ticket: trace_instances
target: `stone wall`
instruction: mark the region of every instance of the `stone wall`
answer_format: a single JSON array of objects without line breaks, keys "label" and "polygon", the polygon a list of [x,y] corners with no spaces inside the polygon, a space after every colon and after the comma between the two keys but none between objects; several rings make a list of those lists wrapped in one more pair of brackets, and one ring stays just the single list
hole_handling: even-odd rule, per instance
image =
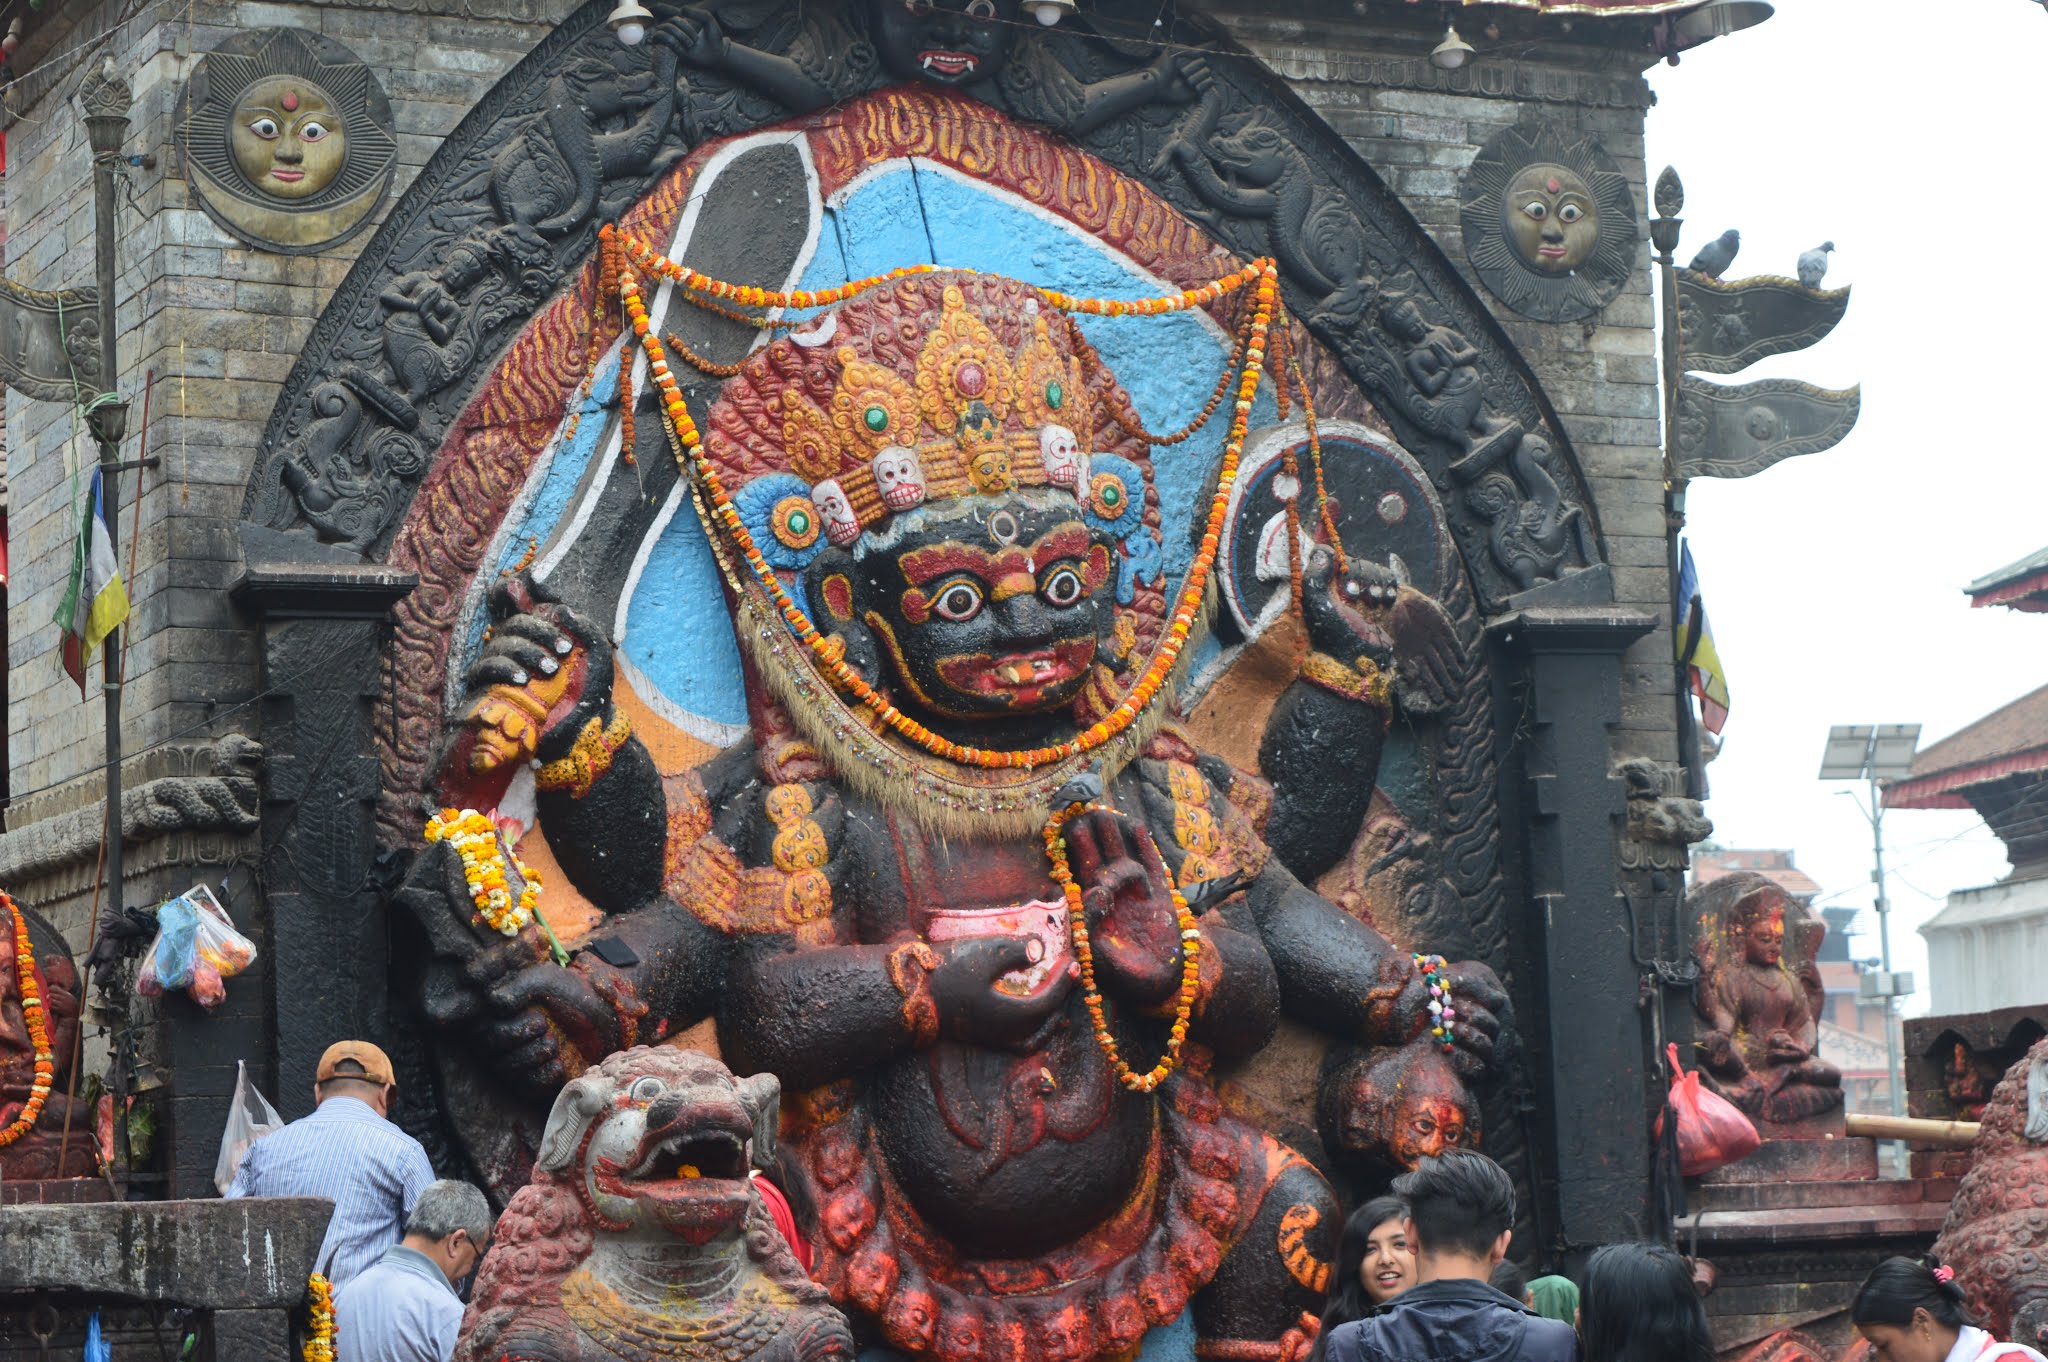
[{"label": "stone wall", "polygon": [[1492,310],[1536,374],[1570,436],[1594,496],[1615,584],[1616,603],[1659,616],[1659,629],[1631,646],[1624,663],[1622,720],[1615,732],[1613,758],[1676,761],[1676,705],[1663,487],[1654,272],[1646,228],[1627,288],[1593,319],[1547,324],[1515,314],[1485,290],[1468,264],[1460,221],[1460,176],[1489,138],[1523,117],[1541,117],[1574,138],[1591,134],[1627,178],[1644,223],[1649,216],[1643,131],[1653,96],[1642,76],[1642,56],[1562,40],[1554,23],[1545,42],[1512,31],[1498,45],[1512,56],[1490,56],[1494,44],[1477,31],[1466,34],[1480,49],[1471,66],[1455,73],[1438,70],[1426,58],[1442,30],[1387,31],[1358,23],[1306,20],[1222,6],[1212,7],[1238,40],[1281,76],[1387,181]]},{"label": "stone wall", "polygon": [[[417,3],[283,4],[196,0],[144,9],[101,42],[109,6],[65,5],[41,21],[13,63],[23,78],[10,101],[6,276],[48,290],[93,282],[92,162],[75,100],[84,49],[104,54],[135,90],[128,153],[156,158],[154,166],[130,166],[118,218],[120,387],[132,404],[126,458],[145,450],[163,463],[146,471],[121,476],[117,534],[132,607],[123,730],[131,784],[149,778],[148,749],[255,729],[251,699],[260,688],[258,651],[224,591],[240,565],[234,530],[265,418],[310,326],[371,232],[315,255],[290,256],[251,249],[220,230],[190,197],[173,139],[173,107],[196,61],[239,29],[299,26],[342,42],[373,68],[389,96],[398,135],[398,172],[381,217],[472,104],[537,42],[572,0],[421,0]],[[9,595],[10,830],[97,802],[103,729],[96,660],[86,702],[62,673],[59,635],[49,622],[65,587],[77,522],[74,484],[96,452],[64,407],[7,396],[13,578]],[[75,867],[58,881],[15,883],[14,891],[55,912],[61,927],[82,945],[86,907]],[[151,856],[131,854],[130,902],[183,887],[178,872],[151,877]]]}]

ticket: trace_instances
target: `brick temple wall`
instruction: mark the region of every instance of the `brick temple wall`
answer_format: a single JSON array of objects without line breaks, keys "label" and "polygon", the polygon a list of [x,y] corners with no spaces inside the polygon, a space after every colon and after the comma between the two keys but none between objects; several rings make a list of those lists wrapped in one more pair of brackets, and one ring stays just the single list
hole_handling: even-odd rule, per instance
[{"label": "brick temple wall", "polygon": [[1599,315],[1584,321],[1546,324],[1515,314],[1487,292],[1466,260],[1459,206],[1460,178],[1486,141],[1521,118],[1538,118],[1561,129],[1569,140],[1591,134],[1628,180],[1642,222],[1649,220],[1643,124],[1653,100],[1638,55],[1564,41],[1506,41],[1511,58],[1492,56],[1482,33],[1465,33],[1480,48],[1471,66],[1455,73],[1438,70],[1426,58],[1441,29],[1378,30],[1364,23],[1275,17],[1265,5],[1210,5],[1237,39],[1277,73],[1382,176],[1451,259],[1520,349],[1564,423],[1596,502],[1618,604],[1657,615],[1660,628],[1631,647],[1625,659],[1622,720],[1615,732],[1613,757],[1676,761],[1676,718],[1663,484],[1654,273],[1646,225],[1628,285]]},{"label": "brick temple wall", "polygon": [[[254,729],[259,663],[254,634],[242,627],[224,589],[239,568],[236,530],[251,463],[276,395],[315,319],[380,220],[466,111],[573,6],[573,0],[393,0],[345,5],[198,1],[146,8],[97,46],[135,90],[127,152],[156,158],[154,168],[131,166],[118,221],[120,386],[131,402],[127,459],[145,444],[162,466],[136,474],[122,476],[117,534],[132,606],[123,729],[126,752]],[[196,61],[238,29],[298,26],[344,43],[374,69],[390,100],[398,135],[397,177],[372,226],[318,255],[289,256],[248,248],[216,226],[190,197],[173,140],[173,107]],[[86,703],[64,675],[52,615],[65,588],[76,525],[74,478],[85,476],[97,452],[64,407],[9,395],[6,402],[13,575],[8,596],[8,726],[13,802],[6,824],[10,831],[100,800],[103,729],[96,658]],[[91,155],[74,95],[84,71],[75,53],[103,34],[104,8],[57,5],[14,59],[21,80],[9,96],[6,277],[44,290],[92,284],[94,275]],[[86,907],[76,873],[15,888],[82,944]],[[131,858],[131,903],[183,888],[192,875],[151,871],[147,853]],[[131,756],[128,784],[150,776]]]}]

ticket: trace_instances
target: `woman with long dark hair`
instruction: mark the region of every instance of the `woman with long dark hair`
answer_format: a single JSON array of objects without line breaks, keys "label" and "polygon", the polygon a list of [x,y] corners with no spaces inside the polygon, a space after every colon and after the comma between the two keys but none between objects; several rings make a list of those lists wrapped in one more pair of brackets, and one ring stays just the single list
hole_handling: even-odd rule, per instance
[{"label": "woman with long dark hair", "polygon": [[1583,1362],[1713,1362],[1715,1350],[1707,1318],[1685,1259],[1665,1245],[1628,1243],[1603,1246],[1588,1259],[1582,1286],[1579,1314]]},{"label": "woman with long dark hair", "polygon": [[1949,1267],[1933,1267],[1905,1257],[1893,1257],[1879,1264],[1865,1280],[1851,1307],[1851,1320],[1882,1362],[2044,1362],[2041,1353],[2019,1344],[2000,1342],[1976,1324],[1964,1304],[1964,1295]]},{"label": "woman with long dark hair", "polygon": [[1365,1203],[1345,1221],[1329,1286],[1329,1295],[1310,1362],[1323,1362],[1325,1342],[1338,1325],[1361,1319],[1417,1282],[1416,1252],[1407,1234],[1408,1206],[1397,1196],[1382,1196]]}]

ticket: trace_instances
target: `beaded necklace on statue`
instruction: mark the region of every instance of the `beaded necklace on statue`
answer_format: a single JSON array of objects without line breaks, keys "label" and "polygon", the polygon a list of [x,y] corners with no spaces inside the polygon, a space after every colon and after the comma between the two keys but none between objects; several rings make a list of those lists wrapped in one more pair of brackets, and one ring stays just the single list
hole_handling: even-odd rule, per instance
[{"label": "beaded necklace on statue", "polygon": [[[791,598],[759,548],[709,458],[652,327],[632,269],[616,269],[618,292],[645,354],[689,473],[702,485],[710,514],[724,527],[751,572],[795,635],[810,648],[815,665],[835,687],[855,698],[885,726],[915,746],[948,762],[984,768],[1037,768],[1095,751],[1130,728],[1165,686],[1194,627],[1208,586],[1278,303],[1276,266],[1268,257],[1202,287],[1164,298],[1112,300],[1078,298],[1043,288],[1037,294],[1061,312],[1107,316],[1160,315],[1205,305],[1255,281],[1255,304],[1248,324],[1236,403],[1202,540],[1168,627],[1166,639],[1129,693],[1105,716],[1068,741],[1030,749],[992,749],[951,742],[896,708],[881,691],[864,680]],[[671,260],[609,225],[602,234],[609,250],[618,250],[687,290],[749,306],[804,310],[841,302],[882,284],[931,269],[922,265],[820,291],[775,291],[714,281]],[[621,405],[631,409],[631,393],[621,392]]]},{"label": "beaded necklace on statue", "polygon": [[31,1043],[33,1058],[33,1077],[28,1099],[15,1120],[0,1131],[0,1149],[10,1145],[28,1131],[38,1118],[54,1085],[54,1062],[44,1003],[36,976],[33,950],[25,917],[6,892],[0,890],[0,902],[8,911],[14,938],[16,976],[22,1008]]}]

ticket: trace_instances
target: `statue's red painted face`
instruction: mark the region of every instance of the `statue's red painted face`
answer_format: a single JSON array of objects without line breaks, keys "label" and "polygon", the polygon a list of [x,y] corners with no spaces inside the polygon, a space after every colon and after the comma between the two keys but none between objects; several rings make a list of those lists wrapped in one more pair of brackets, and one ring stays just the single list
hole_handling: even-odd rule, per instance
[{"label": "statue's red painted face", "polygon": [[1390,1144],[1394,1160],[1401,1166],[1413,1169],[1424,1157],[1433,1157],[1451,1149],[1464,1147],[1466,1140],[1466,1120],[1459,1097],[1421,1092],[1407,1095],[1398,1107]]},{"label": "statue's red painted face", "polygon": [[1744,927],[1743,934],[1746,956],[1754,964],[1765,966],[1777,966],[1782,958],[1784,934],[1784,920],[1782,911],[1767,911],[1759,914]]},{"label": "statue's red painted face", "polygon": [[871,633],[880,656],[912,707],[955,718],[1055,711],[1071,703],[1087,681],[1112,609],[1114,550],[1074,514],[1071,496],[1045,493],[967,499],[927,509],[889,548],[870,547],[837,578],[826,576],[820,594],[827,619],[856,623]]}]

